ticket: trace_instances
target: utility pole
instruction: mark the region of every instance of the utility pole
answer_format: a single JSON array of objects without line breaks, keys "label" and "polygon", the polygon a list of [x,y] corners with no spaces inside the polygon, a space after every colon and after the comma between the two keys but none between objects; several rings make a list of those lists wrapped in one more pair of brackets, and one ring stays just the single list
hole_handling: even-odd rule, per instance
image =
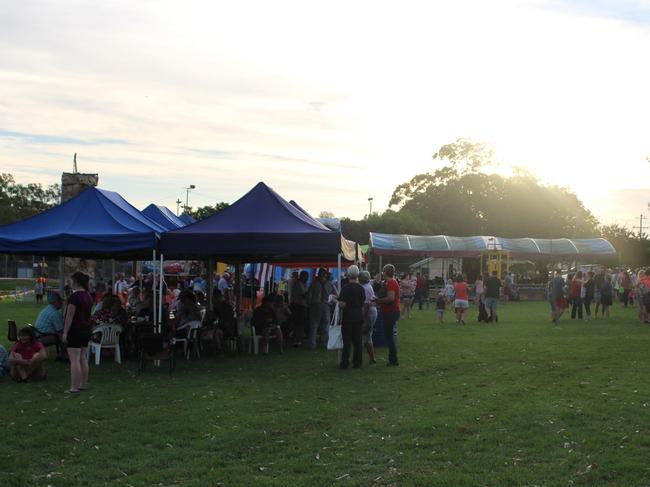
[{"label": "utility pole", "polygon": [[176,201],[177,207],[177,216],[179,216],[179,213],[180,205],[182,202],[182,201],[179,197]]},{"label": "utility pole", "polygon": [[188,206],[189,198],[189,194],[190,190],[194,189],[197,187],[193,184],[191,184],[186,188],[186,194],[185,211],[188,212],[189,212],[189,204]]},{"label": "utility pole", "polygon": [[369,205],[369,218],[372,214],[372,207],[373,197],[369,197],[368,199]]},{"label": "utility pole", "polygon": [[644,228],[646,228],[643,223],[643,222],[646,217],[642,214],[640,214],[640,221],[639,226],[635,226],[632,228],[637,229],[638,227],[639,231],[639,239],[642,239],[644,235]]}]

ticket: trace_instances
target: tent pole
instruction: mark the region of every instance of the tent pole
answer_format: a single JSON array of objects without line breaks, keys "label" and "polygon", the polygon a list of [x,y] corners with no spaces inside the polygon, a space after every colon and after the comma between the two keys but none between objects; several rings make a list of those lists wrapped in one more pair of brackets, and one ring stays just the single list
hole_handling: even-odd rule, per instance
[{"label": "tent pole", "polygon": [[338,291],[340,295],[341,289],[341,276],[342,268],[341,257],[341,253],[339,253],[337,257],[338,276],[337,277]]},{"label": "tent pole", "polygon": [[116,263],[115,259],[111,259],[111,280],[113,288],[112,291],[114,294],[116,290],[115,283],[116,285]]},{"label": "tent pole", "polygon": [[207,274],[208,278],[207,293],[208,291],[207,302],[206,304],[207,308],[206,315],[213,310],[213,287],[214,285],[213,280],[215,264],[215,258],[211,256],[208,260],[208,270]]},{"label": "tent pole", "polygon": [[155,288],[156,278],[156,266],[157,260],[156,255],[156,251],[154,248],[152,257],[153,269],[152,289],[153,297],[153,325],[155,326],[157,322],[157,304]]},{"label": "tent pole", "polygon": [[163,268],[164,256],[161,252],[160,258],[160,262],[159,285],[159,290],[158,313],[158,326],[157,330],[159,334],[162,330],[162,311],[163,289],[164,275]]},{"label": "tent pole", "polygon": [[383,257],[381,254],[379,257],[379,271],[377,271],[381,274],[383,271]]},{"label": "tent pole", "polygon": [[64,294],[65,286],[65,257],[59,257],[59,291],[60,295],[64,300],[65,298],[65,292]]}]

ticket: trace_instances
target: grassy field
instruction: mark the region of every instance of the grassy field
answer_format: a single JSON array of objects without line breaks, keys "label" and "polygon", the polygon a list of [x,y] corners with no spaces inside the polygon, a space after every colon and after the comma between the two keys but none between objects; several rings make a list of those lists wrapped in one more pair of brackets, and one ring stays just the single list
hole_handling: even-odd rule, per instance
[{"label": "grassy field", "polygon": [[0,291],[5,292],[12,292],[16,290],[16,287],[23,289],[33,290],[35,286],[35,279],[0,279]]},{"label": "grassy field", "polygon": [[[309,485],[572,486],[649,486],[650,408],[650,327],[637,323],[634,312],[616,305],[610,321],[576,322],[565,319],[557,329],[550,322],[546,303],[515,303],[503,308],[500,324],[456,326],[448,313],[446,325],[434,324],[434,311],[415,311],[412,319],[400,321],[400,368],[385,367],[386,350],[381,348],[379,365],[343,371],[336,368],[336,352],[289,350],[282,356],[207,358],[180,363],[171,378],[163,368],[150,367],[139,376],[132,360],[119,366],[108,359],[98,367],[91,366],[91,390],[75,397],[65,397],[69,372],[65,363],[48,362],[49,378],[43,383],[17,384],[0,381],[0,407],[4,414],[0,469],[3,485],[236,485],[305,486]],[[37,310],[34,305],[0,303],[1,338],[6,341],[6,318],[32,322]]]}]

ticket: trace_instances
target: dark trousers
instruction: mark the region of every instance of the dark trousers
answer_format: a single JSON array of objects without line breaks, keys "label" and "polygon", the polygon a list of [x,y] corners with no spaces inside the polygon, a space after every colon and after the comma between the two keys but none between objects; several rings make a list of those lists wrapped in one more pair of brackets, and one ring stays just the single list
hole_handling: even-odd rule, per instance
[{"label": "dark trousers", "polygon": [[427,296],[428,290],[424,288],[416,288],[415,293],[415,300],[416,300],[418,304],[419,310],[423,310],[423,303],[427,302]]},{"label": "dark trousers", "polygon": [[583,299],[579,297],[577,298],[573,298],[573,301],[571,315],[571,319],[575,319],[576,317],[576,311],[578,319],[583,319]]},{"label": "dark trousers", "polygon": [[584,301],[584,305],[586,317],[589,318],[591,317],[591,309],[590,307],[593,300],[593,298],[585,298]]},{"label": "dark trousers", "polygon": [[363,354],[362,347],[362,332],[363,322],[343,322],[341,330],[343,341],[343,346],[340,366],[343,368],[347,368],[349,364],[349,357],[350,347],[353,346],[353,367],[361,367]]},{"label": "dark trousers", "polygon": [[294,334],[294,338],[295,342],[302,342],[305,330],[307,326],[308,320],[308,308],[294,303],[290,305],[290,309],[292,314]]},{"label": "dark trousers", "polygon": [[399,310],[387,313],[383,313],[384,331],[385,338],[389,353],[388,362],[393,365],[398,365],[397,349],[396,344],[395,334],[397,322],[400,316]]}]

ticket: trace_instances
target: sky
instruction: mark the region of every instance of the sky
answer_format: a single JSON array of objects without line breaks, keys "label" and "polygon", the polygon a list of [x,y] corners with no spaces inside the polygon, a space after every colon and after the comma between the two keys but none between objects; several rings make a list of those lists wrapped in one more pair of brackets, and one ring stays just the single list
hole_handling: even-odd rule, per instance
[{"label": "sky", "polygon": [[188,198],[192,206],[234,201],[262,180],[288,199],[294,199],[313,215],[326,211],[359,219],[370,210],[368,198],[373,197],[373,211],[385,211],[394,187],[417,174],[438,168],[431,156],[443,145],[462,137],[491,143],[502,166],[524,166],[546,183],[570,187],[603,224],[637,225],[640,213],[650,217],[650,123],[650,1],[482,0],[381,2],[219,1],[109,0],[105,1],[25,0],[0,8],[0,172],[12,173],[18,182],[59,183],[62,170],[71,171],[73,153],[78,153],[79,171],[100,174],[100,187],[117,191],[141,210],[151,202],[176,210],[178,198],[185,201],[187,185],[195,185]]}]

